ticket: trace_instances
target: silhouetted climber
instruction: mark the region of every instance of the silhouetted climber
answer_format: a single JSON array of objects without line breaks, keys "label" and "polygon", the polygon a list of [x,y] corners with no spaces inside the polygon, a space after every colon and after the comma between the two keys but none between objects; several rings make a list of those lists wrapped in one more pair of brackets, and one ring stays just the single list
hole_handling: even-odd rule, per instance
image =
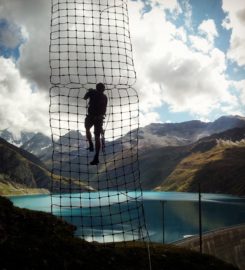
[{"label": "silhouetted climber", "polygon": [[90,162],[91,165],[97,165],[99,162],[99,154],[101,146],[101,141],[100,139],[103,134],[103,119],[104,121],[107,105],[107,100],[108,102],[107,96],[103,93],[105,90],[105,85],[102,83],[98,83],[96,86],[96,90],[94,89],[89,89],[89,91],[85,94],[84,98],[85,100],[89,99],[88,108],[88,112],[85,121],[86,136],[89,143],[89,147],[88,150],[92,152],[93,150],[94,152],[94,146],[92,140],[92,136],[90,130],[92,126],[94,126],[95,144],[95,155],[93,161]]}]

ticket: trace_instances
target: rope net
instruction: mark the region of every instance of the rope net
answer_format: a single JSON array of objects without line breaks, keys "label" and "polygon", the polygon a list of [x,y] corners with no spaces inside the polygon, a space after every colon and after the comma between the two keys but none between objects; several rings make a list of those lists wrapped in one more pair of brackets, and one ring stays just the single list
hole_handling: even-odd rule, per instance
[{"label": "rope net", "polygon": [[[76,234],[89,241],[108,242],[124,241],[145,239],[148,235],[145,225],[138,159],[138,134],[139,120],[138,95],[133,87],[136,77],[133,60],[129,28],[129,20],[126,0],[52,0],[51,26],[49,55],[51,72],[50,81],[50,121],[53,143],[52,170],[52,212],[69,221],[77,226]],[[102,142],[102,147],[99,158],[100,162],[96,167],[89,164],[94,155],[87,150],[88,144],[85,134],[84,122],[87,114],[88,102],[83,98],[90,88],[95,88],[96,84],[100,82],[104,83],[108,103],[101,136]]]}]

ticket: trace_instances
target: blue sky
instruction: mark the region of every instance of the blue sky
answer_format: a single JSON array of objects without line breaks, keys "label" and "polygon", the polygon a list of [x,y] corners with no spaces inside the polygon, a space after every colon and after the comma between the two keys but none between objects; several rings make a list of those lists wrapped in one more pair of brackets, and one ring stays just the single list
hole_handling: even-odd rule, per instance
[{"label": "blue sky", "polygon": [[[167,16],[168,20],[172,22],[177,27],[185,26],[186,16],[185,18],[186,2],[191,9],[191,18],[189,18],[191,21],[191,28],[185,27],[186,31],[189,35],[195,35],[198,31],[198,27],[203,20],[211,19],[215,21],[216,26],[219,33],[219,35],[215,40],[215,46],[221,50],[226,53],[229,48],[229,44],[231,33],[231,31],[224,29],[221,25],[226,16],[224,12],[221,7],[222,1],[216,0],[218,1],[209,0],[201,1],[194,0],[190,1],[179,1],[179,3],[184,12],[180,15],[177,19],[172,17],[171,13],[167,12]],[[186,111],[172,113],[167,105],[162,105],[161,107],[156,109],[156,110],[161,117],[161,120],[165,121],[176,122],[180,122],[188,120],[193,119],[193,115]],[[236,78],[237,74],[232,66],[236,64],[229,63],[231,64],[227,67],[230,71],[226,74],[232,78]],[[209,120],[214,120],[219,115],[219,111],[213,111],[213,113],[209,115]],[[244,69],[239,69],[241,76],[245,76]],[[151,9],[148,5],[148,10],[152,10]]]},{"label": "blue sky", "polygon": [[[140,99],[140,120],[142,126],[154,122],[180,122],[195,119],[200,119],[204,121],[212,121],[222,115],[229,114],[245,115],[245,36],[243,32],[245,24],[245,3],[241,0],[153,0],[143,1],[128,1],[131,33],[137,79],[135,87],[138,91]],[[48,120],[48,109],[49,73],[48,58],[50,7],[49,1],[31,0],[10,0],[0,0],[0,129],[11,127],[15,130],[25,129],[49,133]],[[21,116],[16,121],[16,115]]]},{"label": "blue sky", "polygon": [[[180,6],[183,10],[183,12],[177,19],[172,17],[171,13],[167,12],[168,16],[168,20],[178,27],[185,26],[185,21],[186,19],[185,12],[188,7],[191,9],[191,17],[189,18],[191,22],[191,27],[185,27],[186,31],[188,35],[195,35],[198,31],[198,27],[202,21],[210,19],[214,20],[219,36],[216,38],[214,43],[216,47],[223,51],[224,53],[228,52],[231,34],[231,30],[224,29],[222,26],[222,23],[226,16],[226,13],[222,9],[222,0],[207,0],[203,1],[199,0],[192,0],[190,1],[179,1]],[[188,120],[193,119],[193,115],[186,111],[172,113],[167,105],[164,105],[156,110],[160,115],[162,121],[180,122]],[[227,75],[232,79],[245,78],[245,72],[244,68],[239,68],[238,71],[234,71],[237,66],[235,63],[230,62],[227,66]],[[219,110],[214,110],[212,114],[209,115],[209,119],[213,120],[219,116]]]},{"label": "blue sky", "polygon": [[[17,25],[13,24],[9,21],[5,20],[7,19],[0,18],[0,56],[2,56],[5,58],[12,58],[16,60],[20,57],[20,53],[19,50],[21,45],[24,41],[25,40],[21,40],[21,34],[20,30]],[[11,38],[12,35],[12,40]]]},{"label": "blue sky", "polygon": [[[157,57],[162,59],[162,65],[159,64],[159,78],[155,82],[166,90],[158,91],[155,84],[155,91],[157,94],[154,99],[160,97],[161,101],[143,114],[143,117],[151,112],[155,113],[155,120],[174,122],[179,122],[194,119],[200,119],[206,121],[211,121],[225,114],[235,114],[244,115],[244,87],[245,69],[244,61],[240,61],[244,56],[242,50],[244,50],[244,36],[240,36],[241,31],[241,27],[244,23],[243,19],[239,20],[235,15],[240,12],[244,14],[244,4],[239,6],[243,1],[234,1],[233,3],[223,0],[206,0],[208,1],[194,0],[187,1],[144,1],[144,7],[142,7],[142,27],[138,27],[138,29],[146,27],[147,22],[151,23],[151,28],[143,33],[142,36],[149,35],[156,40],[159,44],[162,43],[162,50],[157,50]],[[180,30],[181,35],[179,44],[175,44],[170,37],[165,39],[155,38],[162,35],[166,35],[167,31],[172,31],[169,35],[174,35]],[[162,74],[162,80],[160,79],[161,67],[168,72],[171,80],[183,81],[183,84],[178,84],[179,90]],[[190,70],[187,74],[186,80],[178,73],[174,71],[174,66],[178,66],[180,69],[185,67]],[[199,72],[191,71],[192,64],[203,71]],[[163,65],[164,61],[169,58],[169,62],[173,61],[175,65]],[[233,46],[237,40],[240,43],[236,52]],[[197,85],[202,86],[198,89],[194,84],[188,83],[195,80]],[[163,29],[156,29],[158,24],[162,23]],[[149,59],[149,65],[157,71],[153,64]],[[145,78],[149,73],[149,71],[143,70]],[[180,93],[181,86],[187,95]],[[156,17],[156,21],[150,17],[150,14]],[[183,97],[181,102],[178,98],[179,94]],[[137,36],[137,29],[132,33]],[[137,66],[137,49],[136,51],[136,68]],[[155,79],[149,78],[153,83]],[[152,51],[154,51],[154,45],[152,45]],[[138,78],[141,75],[138,71]],[[162,22],[160,12],[162,12]],[[155,58],[152,53],[151,58]],[[179,54],[175,57],[174,53]]]}]

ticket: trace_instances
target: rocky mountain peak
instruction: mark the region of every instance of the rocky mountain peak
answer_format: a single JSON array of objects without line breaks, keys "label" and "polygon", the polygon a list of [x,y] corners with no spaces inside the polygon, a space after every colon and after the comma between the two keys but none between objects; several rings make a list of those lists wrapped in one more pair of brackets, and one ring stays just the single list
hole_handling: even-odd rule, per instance
[{"label": "rocky mountain peak", "polygon": [[21,146],[32,138],[35,134],[34,132],[26,132],[22,131],[18,136],[16,135],[12,132],[7,129],[5,129],[0,131],[0,137],[7,141],[8,142],[14,145],[19,147]]}]

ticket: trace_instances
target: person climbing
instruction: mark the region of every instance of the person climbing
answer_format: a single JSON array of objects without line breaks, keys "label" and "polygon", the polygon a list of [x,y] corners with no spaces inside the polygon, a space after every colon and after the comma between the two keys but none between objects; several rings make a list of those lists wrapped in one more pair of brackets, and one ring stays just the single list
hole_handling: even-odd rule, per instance
[{"label": "person climbing", "polygon": [[89,99],[87,115],[85,119],[85,123],[86,135],[89,145],[88,149],[91,153],[92,152],[94,151],[94,145],[92,140],[92,136],[90,130],[93,125],[94,127],[95,143],[95,153],[94,158],[90,163],[91,165],[95,165],[99,164],[99,154],[101,146],[101,136],[103,136],[103,121],[105,117],[107,107],[107,103],[108,101],[107,97],[104,93],[105,89],[105,85],[103,83],[99,83],[97,84],[96,85],[96,89],[89,89],[89,91],[85,94],[84,99],[87,100]]}]

